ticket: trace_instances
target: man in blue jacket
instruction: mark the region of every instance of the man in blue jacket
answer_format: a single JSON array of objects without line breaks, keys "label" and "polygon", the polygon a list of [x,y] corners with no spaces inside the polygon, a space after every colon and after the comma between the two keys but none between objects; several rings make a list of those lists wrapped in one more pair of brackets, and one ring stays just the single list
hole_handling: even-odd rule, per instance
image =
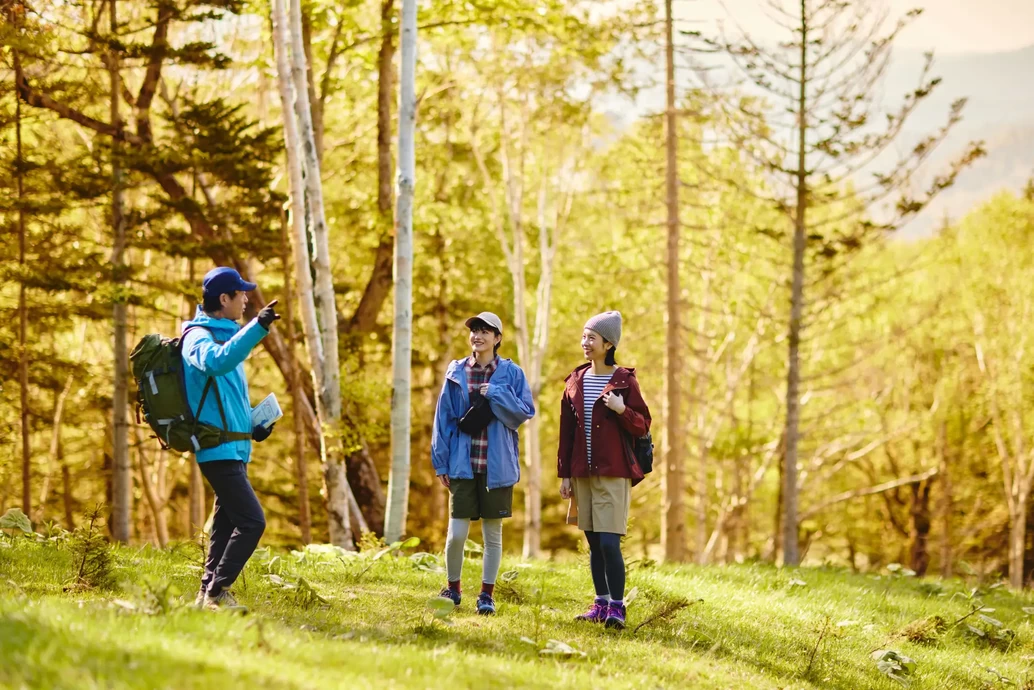
[{"label": "man in blue jacket", "polygon": [[[502,519],[512,516],[513,487],[520,479],[517,428],[535,415],[532,396],[523,371],[512,360],[500,358],[497,353],[502,340],[502,323],[498,316],[488,311],[466,321],[472,355],[450,363],[437,405],[432,440],[432,462],[439,481],[450,490],[451,512],[446,544],[447,586],[440,594],[458,606],[461,600],[461,576],[464,548],[471,520],[481,520],[484,545],[482,587],[477,603],[478,614],[495,614],[494,586],[502,558]],[[465,417],[473,402],[476,407],[469,417],[482,417],[481,422],[469,427]],[[461,424],[472,433],[461,430]]]},{"label": "man in blue jacket", "polygon": [[194,319],[183,324],[182,352],[187,400],[197,419],[227,432],[228,440],[220,445],[198,450],[195,455],[201,471],[215,493],[214,514],[209,548],[197,604],[213,609],[226,608],[243,611],[229,590],[254,552],[265,529],[265,516],[247,476],[252,440],[263,442],[270,434],[273,427],[252,426],[249,393],[243,362],[279,317],[274,310],[276,299],[265,306],[252,321],[242,327],[238,325],[248,301],[247,293],[255,289],[256,284],[244,281],[237,271],[228,267],[219,267],[209,272],[203,280],[203,304],[198,306]]}]

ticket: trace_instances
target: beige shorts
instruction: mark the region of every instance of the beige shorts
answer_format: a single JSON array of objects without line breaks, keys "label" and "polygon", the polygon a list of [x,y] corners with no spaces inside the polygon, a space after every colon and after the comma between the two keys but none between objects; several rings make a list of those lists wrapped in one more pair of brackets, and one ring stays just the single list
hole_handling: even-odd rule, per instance
[{"label": "beige shorts", "polygon": [[584,531],[606,532],[624,535],[627,530],[631,493],[631,480],[627,478],[590,476],[572,478],[573,492],[567,519],[568,524],[577,524],[578,528]]}]

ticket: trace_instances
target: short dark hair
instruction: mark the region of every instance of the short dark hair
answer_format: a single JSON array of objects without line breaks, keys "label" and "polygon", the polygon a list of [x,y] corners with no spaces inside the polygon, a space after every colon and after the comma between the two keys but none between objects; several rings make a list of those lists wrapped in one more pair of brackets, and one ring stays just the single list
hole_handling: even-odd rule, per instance
[{"label": "short dark hair", "polygon": [[[490,330],[495,335],[501,337],[502,334],[495,327],[480,319],[474,319],[469,326],[471,333],[480,330]],[[498,351],[502,343],[502,340],[494,346],[494,354],[498,355]]]},{"label": "short dark hair", "polygon": [[616,361],[615,357],[616,353],[616,347],[611,347],[607,352],[605,360],[605,366],[616,366]]},{"label": "short dark hair", "polygon": [[231,291],[229,292],[214,294],[203,291],[203,301],[202,308],[207,313],[212,314],[221,310],[222,306],[220,298],[221,294],[227,294],[232,299],[236,297],[237,291]]}]

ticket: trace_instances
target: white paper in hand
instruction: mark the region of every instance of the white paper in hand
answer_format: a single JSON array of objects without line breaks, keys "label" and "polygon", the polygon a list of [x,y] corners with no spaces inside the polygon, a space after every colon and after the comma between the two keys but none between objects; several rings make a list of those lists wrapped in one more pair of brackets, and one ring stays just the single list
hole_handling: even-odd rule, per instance
[{"label": "white paper in hand", "polygon": [[270,393],[264,400],[252,410],[251,417],[252,427],[261,426],[268,428],[274,423],[283,417],[283,413],[274,394]]}]

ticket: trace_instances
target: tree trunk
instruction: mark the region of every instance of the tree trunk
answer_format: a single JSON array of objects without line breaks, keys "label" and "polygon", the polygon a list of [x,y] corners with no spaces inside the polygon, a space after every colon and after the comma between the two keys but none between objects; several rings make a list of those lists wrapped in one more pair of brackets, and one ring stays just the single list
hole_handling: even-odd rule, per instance
[{"label": "tree trunk", "polygon": [[306,67],[306,88],[311,108],[316,155],[321,167],[323,166],[324,144],[324,114],[321,102],[316,92],[316,86],[313,71],[312,41],[311,14],[308,9],[303,7],[302,22],[303,42]]},{"label": "tree trunk", "polygon": [[[302,374],[297,357],[294,356],[288,383],[292,401],[292,416],[294,428],[295,459],[295,467],[299,508],[299,526],[303,544],[311,544],[311,519],[307,464],[305,454],[305,425],[301,410],[303,394],[301,383]],[[296,332],[294,320],[294,296],[291,274],[293,264],[287,226],[287,214],[281,213],[281,254],[284,276],[284,321],[287,332],[287,347],[294,353],[296,338]]]},{"label": "tree trunk", "polygon": [[[445,240],[439,227],[434,234],[435,255],[439,258],[438,286],[435,310],[438,332],[439,357],[436,363],[428,408],[434,410],[437,397],[443,386],[450,361],[449,353],[453,339],[453,326],[451,321],[448,300],[448,276]],[[435,523],[439,520],[448,520],[448,491],[434,476],[434,470],[431,466],[432,479],[431,486],[431,503],[430,512]],[[426,464],[432,466],[428,459]]]},{"label": "tree trunk", "polygon": [[[288,153],[296,158],[291,173],[292,196],[295,201],[295,214],[302,210],[302,181],[309,209],[314,256],[311,263],[315,271],[315,290],[311,285],[307,238],[295,228],[296,269],[303,306],[303,318],[316,386],[317,415],[322,427],[321,450],[328,516],[328,529],[331,543],[347,548],[354,548],[349,513],[349,492],[345,470],[336,306],[330,264],[328,230],[324,213],[319,162],[316,153],[302,35],[301,0],[291,0],[289,22],[284,21],[283,0],[274,0],[274,32],[278,49],[277,59]],[[290,79],[287,78],[287,28],[289,24],[290,46]],[[291,105],[298,127],[296,132]],[[290,90],[292,82],[294,92],[292,101]],[[301,149],[301,161],[296,160]],[[312,305],[306,304],[311,296]]]},{"label": "tree trunk", "polygon": [[[552,239],[550,237],[550,224],[547,218],[547,197],[548,175],[543,173],[539,194],[538,209],[540,274],[538,281],[534,330],[527,361],[521,360],[528,369],[527,374],[534,404],[538,411],[542,385],[542,369],[549,342],[551,301],[557,244],[561,227],[570,211],[570,195],[558,194],[557,207],[554,217]],[[537,413],[525,424],[525,462],[527,469],[525,496],[525,519],[524,554],[526,558],[539,557],[541,550],[542,511],[541,485],[542,481],[541,421]]]},{"label": "tree trunk", "polygon": [[910,568],[920,577],[925,575],[928,569],[930,559],[928,545],[932,519],[930,507],[930,495],[933,478],[920,482],[914,483],[910,486],[912,497],[911,503]]},{"label": "tree trunk", "polygon": [[[32,515],[31,472],[31,457],[28,392],[28,368],[27,327],[28,323],[25,278],[20,281],[18,306],[19,322],[19,368],[20,402],[20,425],[22,472],[22,512],[27,516]],[[16,148],[16,179],[18,199],[18,220],[19,268],[24,276],[26,262],[26,222],[24,204],[24,165],[21,130],[21,98],[15,98]],[[20,73],[20,51],[14,50],[15,72]]]},{"label": "tree trunk", "polygon": [[942,421],[938,430],[937,445],[937,450],[939,457],[939,474],[941,478],[941,492],[938,511],[941,524],[940,562],[942,578],[952,578],[952,561],[953,557],[952,534],[953,490],[949,468],[947,444],[947,421]]},{"label": "tree trunk", "polygon": [[681,406],[683,402],[680,390],[681,356],[679,249],[680,226],[678,200],[677,145],[673,27],[673,0],[665,0],[666,59],[666,189],[667,211],[667,366],[666,377],[667,389],[666,460],[664,467],[664,507],[661,533],[665,559],[672,561],[685,561],[687,557],[682,446]]},{"label": "tree trunk", "polygon": [[[113,234],[113,248],[111,258],[113,281],[116,287],[113,309],[114,339],[113,431],[114,435],[112,529],[113,539],[125,543],[130,539],[130,494],[132,485],[128,435],[129,429],[128,389],[129,367],[127,342],[127,301],[124,293],[126,282],[124,256],[126,240],[123,199],[121,160],[121,146],[118,137],[112,137],[112,196],[111,219]],[[109,55],[110,93],[110,117],[112,127],[117,131],[121,130],[119,95],[121,87],[118,55],[113,49]],[[109,5],[110,17],[110,33],[113,41],[118,31],[116,8],[118,0],[111,0]]]},{"label": "tree trunk", "polygon": [[1009,560],[1009,573],[1010,585],[1016,589],[1022,589],[1024,582],[1024,558],[1026,530],[1028,491],[1021,491],[1014,501],[1015,509],[1010,511]]},{"label": "tree trunk", "polygon": [[74,506],[74,498],[72,494],[72,485],[69,467],[64,454],[63,443],[59,436],[58,443],[58,457],[61,465],[62,479],[62,494],[65,526],[68,531],[72,531],[75,529]]},{"label": "tree trunk", "polygon": [[539,420],[537,416],[529,420],[525,426],[525,449],[527,473],[525,485],[525,517],[523,547],[522,553],[525,558],[538,558],[541,554],[541,531],[542,527],[541,506],[541,459],[540,426]]},{"label": "tree trunk", "polygon": [[[51,426],[51,439],[48,456],[48,467],[44,476],[40,493],[38,515],[33,519],[37,521],[42,519],[49,499],[51,485],[54,472],[61,466],[61,435],[63,423],[63,416],[67,400],[74,382],[74,377],[69,374],[61,391],[55,395],[54,411]],[[83,321],[79,337],[80,349],[77,360],[81,362],[85,353],[87,326],[87,322]]]},{"label": "tree trunk", "polygon": [[[169,540],[168,528],[165,513],[166,497],[162,493],[160,484],[156,487],[150,476],[150,463],[145,461],[144,445],[138,435],[137,440],[137,452],[138,468],[141,479],[141,484],[151,515],[151,520],[157,544],[160,548],[165,548]],[[161,454],[166,451],[157,451]]]},{"label": "tree trunk", "polygon": [[697,419],[698,449],[696,487],[696,533],[695,538],[696,562],[701,565],[706,564],[709,558],[707,521],[708,513],[709,481],[708,467],[709,459],[709,442],[707,430],[707,408],[701,401],[706,397],[706,370],[709,365],[705,354],[708,342],[706,331],[708,327],[707,316],[710,308],[711,286],[710,280],[705,273],[703,277],[704,284],[698,319],[696,348],[699,360],[694,385],[694,396],[697,401]]},{"label": "tree trunk", "polygon": [[377,122],[378,182],[378,210],[381,215],[382,231],[388,232],[393,224],[390,215],[393,207],[391,137],[392,132],[391,113],[394,79],[393,59],[395,52],[394,40],[395,30],[392,20],[394,16],[394,0],[382,0],[381,9],[381,42],[378,54],[378,105]]},{"label": "tree trunk", "polygon": [[784,476],[786,463],[785,460],[785,449],[778,465],[777,494],[773,518],[773,537],[771,555],[770,561],[777,564],[783,545],[784,494],[785,483]]},{"label": "tree trunk", "polygon": [[807,53],[809,24],[806,0],[801,0],[801,51],[798,110],[798,156],[796,178],[796,211],[794,217],[792,288],[791,297],[791,309],[788,338],[788,363],[786,409],[786,446],[783,495],[783,565],[794,566],[799,565],[799,552],[797,514],[798,500],[797,470],[799,435],[799,394],[800,374],[799,351],[803,305],[804,267],[807,196],[806,142],[807,126],[806,102],[807,86]]},{"label": "tree trunk", "polygon": [[[394,0],[381,0],[381,42],[378,54],[377,158],[377,200],[379,241],[374,254],[374,263],[371,276],[350,321],[344,324],[343,328],[357,335],[373,330],[384,301],[391,290],[394,252],[393,193],[393,162],[391,145],[392,127],[392,106],[395,76],[393,66],[395,50]],[[349,482],[364,505],[367,521],[379,530],[383,525],[384,498],[380,492],[379,478],[373,477],[376,481],[377,493],[367,498],[376,503],[377,511],[367,510],[365,506],[374,504],[365,502],[363,495],[367,488],[369,468],[362,470],[354,458],[349,458]]]},{"label": "tree trunk", "polygon": [[[1024,557],[1024,571],[1027,575],[1025,585],[1029,585],[1031,580],[1031,573],[1034,573],[1034,544],[1030,538],[1025,538]],[[1028,501],[1026,520],[1026,535],[1034,534],[1034,502]]]},{"label": "tree trunk", "polygon": [[393,387],[391,411],[392,468],[389,478],[388,502],[384,526],[384,536],[389,543],[400,539],[406,531],[410,468],[412,321],[413,208],[415,180],[415,159],[414,146],[416,107],[415,85],[417,0],[402,0],[401,15],[401,49],[398,154],[399,164],[397,218],[395,249],[395,303],[393,345]]},{"label": "tree trunk", "polygon": [[193,539],[203,531],[206,518],[206,506],[204,480],[197,462],[191,461],[189,472],[188,499],[188,538]]}]

